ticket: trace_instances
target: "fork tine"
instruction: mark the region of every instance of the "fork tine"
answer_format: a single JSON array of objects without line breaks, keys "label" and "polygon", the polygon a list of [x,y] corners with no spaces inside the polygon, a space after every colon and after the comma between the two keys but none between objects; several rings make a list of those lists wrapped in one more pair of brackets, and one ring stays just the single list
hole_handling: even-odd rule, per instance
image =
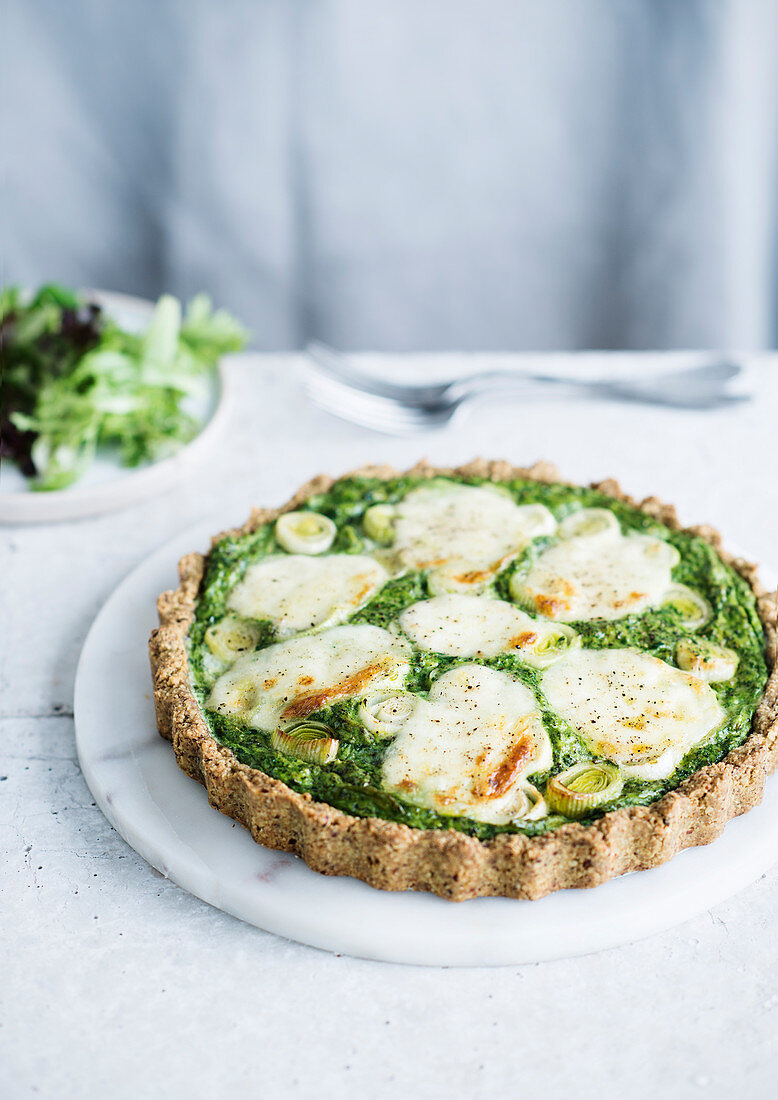
[{"label": "fork tine", "polygon": [[305,349],[310,361],[310,368],[327,378],[360,390],[365,393],[400,401],[406,404],[422,404],[438,400],[451,383],[451,379],[441,383],[426,384],[422,383],[410,384],[401,384],[380,379],[365,373],[352,366],[343,355],[317,340],[307,344]]},{"label": "fork tine", "polygon": [[352,421],[369,428],[389,434],[404,434],[430,428],[440,421],[423,410],[415,407],[409,407],[389,398],[354,390],[342,383],[331,378],[325,378],[315,373],[307,373],[305,380],[307,390],[315,402],[327,411],[343,419]]},{"label": "fork tine", "polygon": [[417,417],[395,405],[386,405],[378,400],[364,399],[353,399],[350,395],[345,398],[342,394],[332,391],[315,390],[310,392],[316,402],[328,411],[344,419],[352,420],[370,428],[389,433],[410,431],[423,429],[428,426],[426,418]]},{"label": "fork tine", "polygon": [[315,402],[323,410],[345,421],[379,432],[390,435],[402,435],[422,431],[428,426],[424,423],[411,421],[391,421],[383,417],[374,410],[352,407],[346,408],[340,400],[334,401],[318,397]]}]

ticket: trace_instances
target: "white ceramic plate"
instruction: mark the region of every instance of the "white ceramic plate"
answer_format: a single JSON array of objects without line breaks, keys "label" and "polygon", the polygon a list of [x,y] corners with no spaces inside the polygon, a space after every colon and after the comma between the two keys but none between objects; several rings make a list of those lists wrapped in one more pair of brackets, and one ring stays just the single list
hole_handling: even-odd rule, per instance
[{"label": "white ceramic plate", "polygon": [[[213,450],[220,438],[228,415],[228,391],[225,371],[221,368],[211,375],[206,393],[201,398],[187,403],[186,410],[202,422],[203,428],[193,440],[170,457],[146,466],[131,468],[121,466],[116,457],[108,453],[100,453],[85,474],[69,489],[47,492],[32,492],[26,479],[11,462],[4,462],[0,474],[0,523],[35,523],[81,518],[122,508],[174,487]],[[124,295],[99,291],[90,291],[110,315],[129,331],[140,331],[147,325],[154,303]]]},{"label": "white ceramic plate", "polygon": [[171,745],[160,738],[155,728],[146,642],[156,621],[155,600],[160,591],[176,586],[175,562],[186,552],[208,546],[210,534],[234,524],[235,517],[226,515],[181,536],[146,560],[119,586],[98,615],[83,648],[75,684],[75,716],[78,753],[85,778],[105,816],[131,846],[164,875],[212,905],[261,928],[330,951],[386,961],[447,966],[515,964],[583,954],[629,942],[659,932],[696,915],[751,883],[778,860],[778,781],[771,779],[763,805],[728,824],[723,836],[708,847],[690,849],[659,869],[625,876],[588,891],[564,891],[533,902],[488,897],[455,904],[426,894],[380,892],[354,879],[320,876],[293,855],[267,850],[254,843],[248,832],[210,806],[203,788],[177,768]]}]

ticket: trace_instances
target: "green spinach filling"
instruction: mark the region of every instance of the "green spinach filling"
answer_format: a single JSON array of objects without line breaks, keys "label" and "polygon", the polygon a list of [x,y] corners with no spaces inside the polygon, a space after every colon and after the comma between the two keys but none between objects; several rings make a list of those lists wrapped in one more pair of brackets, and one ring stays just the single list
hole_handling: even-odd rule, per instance
[{"label": "green spinach filling", "polygon": [[[678,640],[687,634],[726,646],[738,655],[737,671],[729,681],[711,684],[727,716],[723,724],[689,752],[669,777],[655,782],[629,778],[617,798],[583,818],[588,821],[618,807],[652,803],[700,768],[719,759],[747,738],[753,713],[765,686],[764,634],[750,586],[703,539],[667,528],[644,512],[592,489],[518,479],[500,483],[517,504],[543,503],[558,521],[580,507],[608,508],[624,530],[654,535],[672,544],[681,556],[672,573],[673,581],[698,591],[709,602],[713,615],[700,630],[687,631],[677,610],[666,605],[612,621],[598,619],[570,623],[588,649],[635,647],[672,665]],[[568,822],[561,814],[551,813],[539,820],[492,825],[461,816],[446,815],[414,805],[381,787],[381,770],[388,743],[367,732],[357,716],[358,700],[339,702],[310,716],[327,724],[339,740],[338,757],[325,765],[311,764],[273,749],[269,734],[224,714],[207,711],[206,704],[214,678],[209,666],[205,632],[226,615],[228,596],[250,565],[270,554],[282,553],[270,523],[251,533],[224,537],[212,549],[189,637],[189,657],[193,686],[215,740],[232,750],[238,760],[282,781],[295,790],[356,816],[374,816],[420,828],[451,828],[485,840],[502,832],[537,834]],[[436,678],[455,665],[479,663],[514,676],[534,693],[554,751],[551,772],[528,777],[542,786],[549,775],[582,761],[597,760],[572,725],[550,709],[542,693],[542,673],[508,652],[492,658],[456,658],[414,649],[406,689],[424,696]],[[325,493],[310,498],[303,508],[330,517],[338,529],[331,552],[361,553],[372,546],[363,529],[362,516],[372,504],[395,503],[426,480],[408,476],[387,480],[368,477],[343,478]],[[405,608],[429,596],[424,573],[410,572],[392,579],[347,621],[387,628]],[[495,579],[495,594],[508,601],[511,573],[527,569],[549,540],[539,537]],[[275,641],[272,623],[261,623],[258,650]],[[465,484],[484,485],[483,478],[456,479]]]}]

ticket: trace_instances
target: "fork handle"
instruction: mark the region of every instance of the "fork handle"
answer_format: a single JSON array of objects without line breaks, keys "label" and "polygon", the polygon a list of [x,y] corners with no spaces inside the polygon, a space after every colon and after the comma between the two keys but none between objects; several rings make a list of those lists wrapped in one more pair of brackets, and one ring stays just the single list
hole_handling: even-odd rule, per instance
[{"label": "fork handle", "polygon": [[747,399],[742,395],[729,395],[722,390],[721,385],[692,386],[681,392],[673,392],[671,388],[655,389],[639,380],[623,380],[587,379],[503,371],[495,371],[458,380],[446,392],[446,397],[458,404],[501,391],[530,392],[534,386],[549,385],[558,391],[574,391],[581,395],[640,404],[687,409],[709,409],[737,403]]}]

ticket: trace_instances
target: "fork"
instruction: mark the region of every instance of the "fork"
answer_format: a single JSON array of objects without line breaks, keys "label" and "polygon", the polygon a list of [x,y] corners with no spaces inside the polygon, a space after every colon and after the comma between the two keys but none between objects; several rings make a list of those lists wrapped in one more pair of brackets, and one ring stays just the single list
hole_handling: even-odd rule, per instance
[{"label": "fork", "polygon": [[306,347],[309,363],[304,378],[309,394],[320,407],[341,418],[388,434],[407,434],[445,425],[468,402],[500,392],[531,395],[539,390],[569,391],[580,396],[698,410],[727,406],[749,399],[747,395],[725,393],[722,386],[741,372],[741,367],[723,359],[701,366],[668,372],[648,378],[586,379],[533,372],[500,370],[481,372],[433,384],[400,384],[372,377],[356,369],[339,353],[319,342],[313,342]]}]

